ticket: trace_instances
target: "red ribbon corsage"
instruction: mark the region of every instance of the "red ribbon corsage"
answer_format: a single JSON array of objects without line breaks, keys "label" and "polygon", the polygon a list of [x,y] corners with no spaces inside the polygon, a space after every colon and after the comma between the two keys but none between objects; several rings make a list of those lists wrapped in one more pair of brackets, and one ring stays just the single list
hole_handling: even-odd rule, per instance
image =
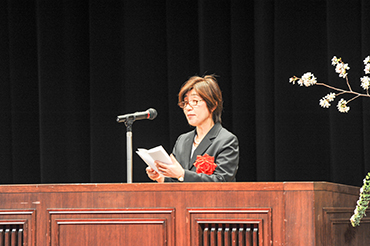
[{"label": "red ribbon corsage", "polygon": [[203,156],[198,155],[194,165],[196,168],[196,172],[199,173],[203,173],[209,175],[213,174],[214,171],[217,166],[214,162],[214,157],[207,154],[206,154]]}]

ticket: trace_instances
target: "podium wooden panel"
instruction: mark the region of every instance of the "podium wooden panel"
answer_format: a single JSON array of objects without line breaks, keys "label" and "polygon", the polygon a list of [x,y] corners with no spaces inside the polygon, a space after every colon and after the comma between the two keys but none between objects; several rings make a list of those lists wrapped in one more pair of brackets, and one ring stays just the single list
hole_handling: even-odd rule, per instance
[{"label": "podium wooden panel", "polygon": [[359,227],[353,229],[348,221],[353,212],[359,193],[358,187],[322,182],[237,182],[235,183],[179,183],[169,184],[143,183],[121,184],[55,184],[33,185],[0,185],[0,240],[11,245],[23,245],[36,246],[45,245],[60,246],[103,245],[157,245],[180,246],[209,245],[290,245],[294,246],[313,245],[337,246],[344,245],[370,245],[370,220],[365,217]]}]

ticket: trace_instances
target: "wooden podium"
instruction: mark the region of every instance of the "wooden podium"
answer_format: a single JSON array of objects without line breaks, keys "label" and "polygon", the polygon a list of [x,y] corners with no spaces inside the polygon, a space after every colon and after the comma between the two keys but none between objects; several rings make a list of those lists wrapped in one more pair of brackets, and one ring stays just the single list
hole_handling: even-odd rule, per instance
[{"label": "wooden podium", "polygon": [[166,184],[148,183],[116,184],[58,184],[36,185],[0,185],[0,245],[57,246],[108,245],[125,245],[154,246],[158,245],[179,246],[210,245],[218,246],[223,245],[290,245],[294,246],[315,245],[329,246],[352,245],[370,245],[370,219],[364,218],[360,227],[352,228],[349,219],[353,213],[359,193],[358,187],[322,182],[237,182],[235,183],[180,183]]}]

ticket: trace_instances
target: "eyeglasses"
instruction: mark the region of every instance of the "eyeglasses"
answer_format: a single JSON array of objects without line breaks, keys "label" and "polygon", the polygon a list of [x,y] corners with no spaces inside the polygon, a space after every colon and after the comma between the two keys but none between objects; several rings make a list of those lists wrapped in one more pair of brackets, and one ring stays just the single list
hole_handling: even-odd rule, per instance
[{"label": "eyeglasses", "polygon": [[193,99],[195,100],[185,101],[179,102],[178,105],[180,108],[184,108],[188,105],[190,105],[192,107],[197,107],[199,102],[204,101],[201,99],[197,100]]}]

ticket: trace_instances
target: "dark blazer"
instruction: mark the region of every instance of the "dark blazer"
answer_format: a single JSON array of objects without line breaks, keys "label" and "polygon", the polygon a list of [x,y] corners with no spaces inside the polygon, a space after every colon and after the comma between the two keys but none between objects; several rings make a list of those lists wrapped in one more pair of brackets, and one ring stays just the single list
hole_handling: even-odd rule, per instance
[{"label": "dark blazer", "polygon": [[[173,153],[178,162],[181,164],[185,171],[184,180],[186,182],[216,182],[237,181],[234,179],[238,169],[239,159],[239,149],[237,137],[222,127],[221,123],[216,123],[203,139],[194,152],[192,157],[190,159],[193,142],[196,132],[196,130],[180,135],[177,140],[173,149]],[[213,174],[209,175],[201,173],[200,174],[196,173],[196,167],[193,165],[198,155],[202,155],[207,154],[215,158],[215,162],[217,166]],[[178,182],[178,179],[169,178],[165,178],[165,182]]]}]

